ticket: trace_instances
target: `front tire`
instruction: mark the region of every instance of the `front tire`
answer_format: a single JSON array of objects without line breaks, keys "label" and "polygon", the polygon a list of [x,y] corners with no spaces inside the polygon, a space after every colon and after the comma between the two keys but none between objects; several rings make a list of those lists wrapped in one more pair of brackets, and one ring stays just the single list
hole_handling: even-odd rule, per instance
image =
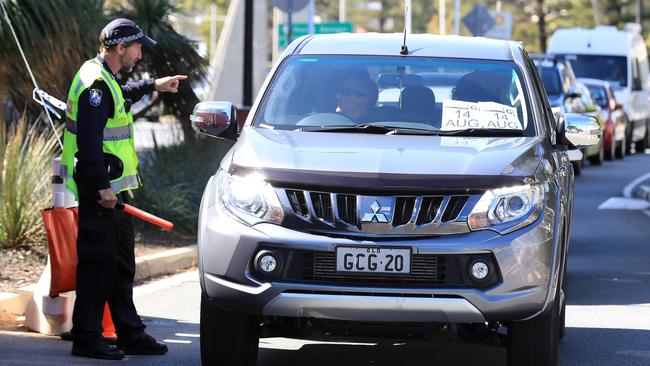
[{"label": "front tire", "polygon": [[624,136],[622,141],[621,141],[619,146],[617,146],[615,153],[615,155],[616,159],[624,159],[624,158],[626,154],[627,139],[625,135]]},{"label": "front tire", "polygon": [[259,338],[259,323],[256,323],[254,317],[236,313],[223,309],[211,301],[206,294],[202,293],[201,297],[200,320],[200,339],[201,361],[203,366],[254,366],[257,361]]},{"label": "front tire", "polygon": [[511,322],[508,328],[508,366],[557,366],[557,361],[559,338],[559,296],[556,296],[552,307],[545,312],[529,320]]},{"label": "front tire", "polygon": [[582,160],[580,161],[572,161],[571,163],[573,167],[574,172],[574,176],[580,176],[581,174],[583,161]]},{"label": "front tire", "polygon": [[636,143],[636,153],[640,154],[644,154],[646,149],[650,146],[649,138],[650,132],[650,126],[646,125],[646,132],[644,138],[640,140],[640,141]]},{"label": "front tire", "polygon": [[616,142],[612,132],[612,134],[610,143],[610,147],[608,151],[605,151],[605,159],[609,161],[615,159],[616,151]]},{"label": "front tire", "polygon": [[604,147],[604,143],[601,143],[598,154],[594,156],[590,156],[588,159],[592,165],[600,165],[602,164],[605,157]]}]

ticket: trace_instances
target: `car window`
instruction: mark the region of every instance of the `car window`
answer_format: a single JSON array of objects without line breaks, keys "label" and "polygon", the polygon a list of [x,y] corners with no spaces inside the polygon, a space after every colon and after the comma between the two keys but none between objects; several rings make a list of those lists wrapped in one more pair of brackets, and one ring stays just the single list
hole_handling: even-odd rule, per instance
[{"label": "car window", "polygon": [[[527,60],[527,66],[531,74],[532,88],[536,95],[540,105],[540,113],[543,120],[542,123],[547,132],[547,136],[552,143],[555,143],[555,136],[556,124],[555,117],[551,109],[548,99],[546,88],[542,88],[543,83],[540,79],[539,70],[530,60]],[[558,75],[557,70],[554,74]],[[555,70],[554,65],[553,68]]]},{"label": "car window", "polygon": [[590,78],[604,80],[608,81],[616,86],[627,87],[627,58],[623,56],[580,55],[563,55],[570,63],[577,78]]},{"label": "car window", "polygon": [[594,86],[588,86],[588,88],[595,103],[602,108],[607,108],[608,99],[607,96],[606,90],[604,87]]},{"label": "car window", "polygon": [[583,84],[580,83],[576,85],[576,88],[580,91],[582,101],[586,107],[595,107],[596,104],[591,94],[589,89]]},{"label": "car window", "polygon": [[440,58],[377,56],[312,56],[303,55],[290,57],[280,66],[262,100],[259,111],[255,117],[253,125],[262,127],[280,129],[302,129],[306,126],[337,126],[371,124],[397,128],[420,129],[430,131],[458,131],[474,129],[510,129],[521,130],[523,135],[533,135],[535,127],[531,127],[528,101],[521,72],[514,62],[485,60]]},{"label": "car window", "polygon": [[558,95],[562,94],[562,82],[560,78],[559,74],[556,68],[552,66],[543,66],[538,68],[538,72],[540,73],[544,88],[547,94],[552,95]]}]

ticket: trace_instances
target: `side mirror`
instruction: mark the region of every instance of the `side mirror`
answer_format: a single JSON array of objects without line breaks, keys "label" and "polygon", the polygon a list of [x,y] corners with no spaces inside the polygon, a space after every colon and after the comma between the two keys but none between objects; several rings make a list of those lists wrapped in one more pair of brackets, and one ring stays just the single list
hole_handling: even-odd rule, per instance
[{"label": "side mirror", "polygon": [[237,109],[234,104],[228,102],[210,101],[198,103],[195,107],[190,117],[190,120],[193,128],[196,132],[213,137],[220,137],[235,140],[238,134]]},{"label": "side mirror", "polygon": [[571,113],[566,113],[564,120],[564,131],[561,131],[558,127],[558,133],[559,141],[566,143],[574,148],[584,148],[596,144],[600,141],[602,134],[602,130],[596,118],[591,116]]}]

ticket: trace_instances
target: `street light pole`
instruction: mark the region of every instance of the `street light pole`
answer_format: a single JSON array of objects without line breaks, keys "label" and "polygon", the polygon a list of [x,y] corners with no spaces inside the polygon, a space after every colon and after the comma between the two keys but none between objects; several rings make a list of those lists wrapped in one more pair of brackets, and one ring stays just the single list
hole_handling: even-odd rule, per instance
[{"label": "street light pole", "polygon": [[339,0],[339,22],[345,22],[346,20],[346,0]]},{"label": "street light pole", "polygon": [[308,6],[308,34],[314,34],[315,32],[314,17],[314,0],[310,0]]},{"label": "street light pole", "polygon": [[439,34],[441,35],[445,35],[446,33],[446,0],[439,0]]},{"label": "street light pole", "polygon": [[454,3],[454,33],[455,35],[459,35],[460,21],[460,0],[455,0]]},{"label": "street light pole", "polygon": [[253,23],[254,17],[253,19],[254,1],[252,0],[245,0],[244,17],[244,42],[243,87],[243,106],[251,106],[253,97]]}]

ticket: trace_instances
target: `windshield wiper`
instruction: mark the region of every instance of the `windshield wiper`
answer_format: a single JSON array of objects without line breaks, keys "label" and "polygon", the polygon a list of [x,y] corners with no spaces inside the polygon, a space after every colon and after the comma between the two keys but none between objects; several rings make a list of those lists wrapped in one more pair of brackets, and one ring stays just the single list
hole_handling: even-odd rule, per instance
[{"label": "windshield wiper", "polygon": [[394,127],[372,124],[360,124],[358,125],[346,125],[324,126],[308,126],[299,128],[298,131],[305,132],[341,132],[346,133],[350,132],[375,134],[396,135],[436,135],[437,131],[423,129]]},{"label": "windshield wiper", "polygon": [[502,129],[470,128],[470,129],[447,131],[436,131],[437,134],[443,136],[463,136],[486,137],[491,137],[495,136],[502,137],[516,137],[523,136],[523,131],[516,129]]}]

